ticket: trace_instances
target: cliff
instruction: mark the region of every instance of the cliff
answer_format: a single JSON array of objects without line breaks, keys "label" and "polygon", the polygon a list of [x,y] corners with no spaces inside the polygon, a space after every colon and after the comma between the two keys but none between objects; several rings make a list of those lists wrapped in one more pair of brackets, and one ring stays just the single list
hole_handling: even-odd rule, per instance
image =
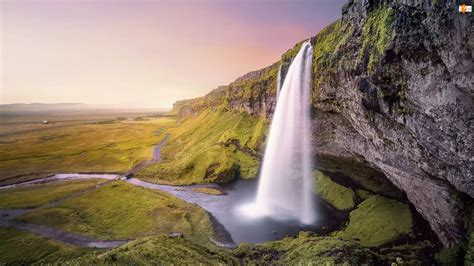
[{"label": "cliff", "polygon": [[[311,40],[314,50],[312,97],[312,114],[314,126],[314,155],[319,169],[349,177],[362,184],[366,179],[387,180],[404,192],[416,209],[428,222],[445,246],[453,246],[465,238],[468,217],[474,195],[473,164],[473,127],[474,53],[473,16],[458,13],[456,0],[418,0],[404,1],[350,0],[342,9],[342,18],[323,30]],[[271,118],[276,101],[276,82],[279,65],[284,64],[282,74],[300,47],[298,43],[294,48],[285,53],[280,61],[264,69],[247,74],[227,86],[222,87],[201,98],[176,103],[173,112],[185,116],[196,115],[204,110],[215,109],[219,106],[227,112],[234,111],[244,112],[256,117]]]}]

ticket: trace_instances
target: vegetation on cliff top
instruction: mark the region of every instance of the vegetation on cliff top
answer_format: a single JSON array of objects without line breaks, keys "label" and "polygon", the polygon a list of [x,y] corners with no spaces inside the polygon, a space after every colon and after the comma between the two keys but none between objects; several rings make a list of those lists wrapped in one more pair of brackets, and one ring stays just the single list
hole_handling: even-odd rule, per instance
[{"label": "vegetation on cliff top", "polygon": [[375,65],[380,59],[381,56],[391,42],[394,35],[395,17],[395,11],[389,7],[382,6],[370,13],[367,20],[363,26],[362,35],[363,40],[361,52],[358,59],[365,60],[362,58],[368,54],[368,64],[367,66],[369,73],[374,71]]}]

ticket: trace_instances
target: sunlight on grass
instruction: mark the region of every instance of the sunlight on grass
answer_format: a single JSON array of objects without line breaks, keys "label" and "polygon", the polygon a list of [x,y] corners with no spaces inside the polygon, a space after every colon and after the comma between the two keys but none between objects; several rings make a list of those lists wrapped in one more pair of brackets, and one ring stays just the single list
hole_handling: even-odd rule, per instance
[{"label": "sunlight on grass", "polygon": [[31,175],[30,179],[34,179],[36,174],[40,176],[44,173],[77,172],[105,172],[124,173],[140,162],[152,158],[153,146],[159,143],[164,137],[160,129],[174,124],[173,118],[159,118],[153,123],[132,123],[88,124],[42,130],[37,130],[29,132],[3,136],[0,136],[0,184],[12,183],[20,180],[11,177],[22,175]]}]

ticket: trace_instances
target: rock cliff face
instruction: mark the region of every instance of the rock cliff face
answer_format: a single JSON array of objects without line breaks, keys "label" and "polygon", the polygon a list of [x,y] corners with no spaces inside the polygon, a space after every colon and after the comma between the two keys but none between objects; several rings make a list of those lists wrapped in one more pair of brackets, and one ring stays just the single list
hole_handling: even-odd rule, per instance
[{"label": "rock cliff face", "polygon": [[[474,46],[472,16],[464,16],[457,13],[455,1],[433,3],[419,1],[418,5],[387,3],[366,2],[350,2],[346,5],[340,27],[340,34],[346,37],[332,53],[327,67],[316,61],[320,73],[315,73],[315,144],[318,157],[343,157],[369,164],[373,168],[381,172],[399,188],[406,192],[408,198],[428,221],[443,243],[448,246],[458,242],[464,235],[465,197],[474,197],[472,129],[474,67],[473,60]],[[315,39],[316,46],[320,40],[317,35]]]},{"label": "rock cliff face", "polygon": [[[366,178],[390,180],[394,185],[405,192],[408,199],[429,223],[445,246],[452,246],[466,237],[465,220],[474,196],[474,170],[473,143],[474,83],[474,16],[458,13],[457,1],[449,0],[407,0],[403,1],[351,0],[343,7],[341,19],[329,26],[311,39],[314,49],[314,64],[312,101],[314,128],[314,154],[318,168],[355,177],[357,181]],[[285,53],[280,61],[264,69],[250,73],[204,97],[176,104],[175,111],[188,115],[198,112],[205,107],[211,107],[220,101],[229,111],[238,110],[270,119],[276,102],[276,80],[280,64],[289,64],[299,48],[298,43],[294,48]]]}]

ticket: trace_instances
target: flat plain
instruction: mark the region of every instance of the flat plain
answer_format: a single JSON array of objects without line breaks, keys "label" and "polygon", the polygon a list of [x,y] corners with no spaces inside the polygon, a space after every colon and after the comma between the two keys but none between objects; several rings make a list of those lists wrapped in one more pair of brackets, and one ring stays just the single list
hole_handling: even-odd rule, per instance
[{"label": "flat plain", "polygon": [[35,179],[57,173],[69,172],[108,173],[126,173],[135,165],[152,157],[154,145],[158,144],[164,137],[161,129],[176,124],[173,117],[163,117],[155,113],[140,113],[134,112],[128,113],[112,111],[108,113],[93,114],[89,112],[69,114],[46,113],[34,114],[2,115],[0,121],[0,185],[8,184]]}]

